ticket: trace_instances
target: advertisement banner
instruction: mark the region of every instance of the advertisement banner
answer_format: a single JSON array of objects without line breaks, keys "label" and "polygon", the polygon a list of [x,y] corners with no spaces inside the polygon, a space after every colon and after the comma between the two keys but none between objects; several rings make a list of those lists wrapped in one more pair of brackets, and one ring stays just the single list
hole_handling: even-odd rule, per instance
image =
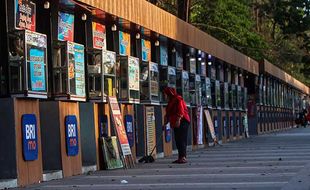
[{"label": "advertisement banner", "polygon": [[151,61],[151,42],[148,40],[142,39],[141,41],[142,57],[142,61]]},{"label": "advertisement banner", "polygon": [[134,90],[139,91],[139,82],[140,84],[139,77],[140,73],[139,72],[139,59],[133,57],[129,57],[128,62],[128,72],[129,86],[129,90]]},{"label": "advertisement banner", "polygon": [[209,110],[204,110],[205,118],[206,116],[208,126],[211,136],[214,141],[216,141],[216,136],[214,127],[211,117]]},{"label": "advertisement banner", "polygon": [[130,55],[131,47],[130,42],[131,44],[130,39],[130,34],[120,31],[119,32],[119,54],[124,56],[128,55],[128,56]]},{"label": "advertisement banner", "polygon": [[100,49],[106,49],[106,29],[104,25],[94,22],[92,22],[92,26],[93,42],[93,48]]},{"label": "advertisement banner", "polygon": [[44,65],[45,59],[45,52],[42,50],[33,48],[32,50],[31,48],[29,53],[30,59],[30,76],[31,86],[31,90],[36,91],[46,91],[45,70],[45,63]]},{"label": "advertisement banner", "polygon": [[84,45],[74,44],[74,51],[75,69],[75,83],[76,95],[81,96],[85,96],[85,77],[84,58]]},{"label": "advertisement banner", "polygon": [[78,132],[77,119],[75,115],[67,115],[65,118],[65,131],[66,145],[67,155],[70,156],[74,156],[78,155],[79,151]]},{"label": "advertisement banner", "polygon": [[165,45],[161,45],[160,48],[160,64],[164,66],[168,66],[168,52],[166,44]]},{"label": "advertisement banner", "polygon": [[36,4],[31,0],[15,0],[15,28],[18,29],[26,29],[32,31],[36,31]]},{"label": "advertisement banner", "polygon": [[36,116],[33,114],[25,114],[23,115],[22,116],[22,139],[23,145],[22,143],[23,151],[23,156],[25,161],[30,161],[37,160],[38,158],[38,138],[37,125]]},{"label": "advertisement banner", "polygon": [[[145,107],[146,121],[146,135],[147,155],[151,155],[150,154],[152,150],[156,144],[156,135],[155,116],[155,112],[154,107]],[[157,150],[153,151],[156,152],[156,151]]]},{"label": "advertisement banner", "polygon": [[113,96],[109,96],[108,100],[109,100],[110,111],[111,113],[112,119],[114,126],[120,145],[123,154],[124,155],[122,156],[131,155],[131,151],[130,146],[128,141],[126,132],[124,124],[122,115],[120,111],[119,105],[116,97]]},{"label": "advertisement banner", "polygon": [[65,41],[69,41],[73,42],[74,40],[74,15],[72,14],[60,12],[58,14],[58,40]]}]

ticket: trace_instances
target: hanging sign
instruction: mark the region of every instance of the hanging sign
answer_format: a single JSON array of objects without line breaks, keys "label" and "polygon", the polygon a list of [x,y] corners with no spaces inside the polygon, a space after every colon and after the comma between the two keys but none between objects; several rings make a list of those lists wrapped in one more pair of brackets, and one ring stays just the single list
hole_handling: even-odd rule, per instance
[{"label": "hanging sign", "polygon": [[93,48],[100,49],[106,49],[106,29],[104,25],[94,22],[92,22],[92,26]]},{"label": "hanging sign", "polygon": [[129,90],[132,90],[139,91],[139,68],[139,60],[138,58],[130,57],[128,59],[128,72],[129,86]]},{"label": "hanging sign", "polygon": [[168,66],[168,52],[167,48],[166,43],[162,44],[160,46],[160,64],[164,66]]},{"label": "hanging sign", "polygon": [[73,42],[74,40],[74,15],[72,14],[60,12],[58,14],[58,40],[65,41],[69,41]]},{"label": "hanging sign", "polygon": [[116,97],[112,96],[109,96],[108,98],[109,102],[110,110],[112,118],[113,124],[115,125],[113,125],[117,135],[123,155],[123,156],[130,155],[131,155],[131,151],[130,146],[128,141],[126,132],[124,124],[122,115],[120,111],[119,105]]},{"label": "hanging sign", "polygon": [[209,110],[204,110],[205,118],[206,116],[208,126],[211,136],[214,141],[216,141],[216,136],[214,127],[211,117]]},{"label": "hanging sign", "polygon": [[141,40],[142,54],[142,61],[151,61],[151,42],[148,40],[143,39]]},{"label": "hanging sign", "polygon": [[133,118],[131,115],[125,115],[125,122],[126,132],[128,140],[130,147],[133,147],[134,145],[134,133]]},{"label": "hanging sign", "polygon": [[65,118],[65,127],[66,145],[67,155],[70,156],[74,156],[78,155],[79,151],[78,132],[77,119],[75,115],[67,115]]},{"label": "hanging sign", "polygon": [[31,0],[15,0],[15,28],[18,29],[26,29],[32,31],[36,31],[36,4]]},{"label": "hanging sign", "polygon": [[38,158],[38,134],[36,116],[33,114],[26,114],[22,115],[22,139],[23,145],[22,143],[23,151],[23,156],[25,161],[30,161],[37,160]]},{"label": "hanging sign", "polygon": [[124,56],[128,55],[129,57],[131,48],[130,43],[130,34],[120,31],[119,32],[119,54]]},{"label": "hanging sign", "polygon": [[84,64],[85,66],[84,59],[84,46],[76,43],[74,45],[74,51],[75,69],[75,83],[76,95],[79,96],[85,97],[85,71]]},{"label": "hanging sign", "polygon": [[[146,121],[146,138],[147,144],[147,155],[151,155],[150,154],[153,148],[156,144],[156,137],[155,128],[156,130],[155,121],[155,112],[154,107],[152,107],[148,106],[150,107],[145,107]],[[157,150],[153,151],[156,152],[156,151]]]}]

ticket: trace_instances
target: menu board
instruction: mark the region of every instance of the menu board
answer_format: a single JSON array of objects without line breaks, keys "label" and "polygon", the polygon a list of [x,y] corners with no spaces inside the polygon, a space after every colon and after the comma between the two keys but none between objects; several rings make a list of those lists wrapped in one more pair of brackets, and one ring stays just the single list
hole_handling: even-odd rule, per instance
[{"label": "menu board", "polygon": [[74,15],[72,14],[61,12],[59,12],[58,15],[58,40],[65,41],[69,41],[73,42],[74,40]]},{"label": "menu board", "polygon": [[142,54],[142,61],[151,61],[151,45],[150,41],[143,39],[141,40]]},{"label": "menu board", "polygon": [[128,60],[128,74],[129,90],[134,90],[139,91],[139,59],[133,57],[129,57]]},{"label": "menu board", "polygon": [[119,32],[119,54],[124,56],[128,55],[129,57],[131,48],[130,43],[130,34],[120,31]]},{"label": "menu board", "polygon": [[106,29],[104,25],[94,22],[92,22],[92,28],[93,48],[100,49],[106,49]]},{"label": "menu board", "polygon": [[47,40],[46,35],[41,34],[29,31],[25,31],[25,38],[27,54],[27,62],[29,62],[30,74],[31,90],[36,91],[46,91],[46,76],[45,74],[46,56]]},{"label": "menu board", "polygon": [[76,84],[75,82],[76,88],[76,95],[81,96],[85,96],[85,80],[84,57],[84,46],[79,44],[76,44],[75,42],[74,48],[75,66],[75,74]]},{"label": "menu board", "polygon": [[18,29],[26,29],[32,31],[36,31],[36,4],[31,0],[15,0],[15,28]]},{"label": "menu board", "polygon": [[168,53],[167,46],[166,44],[162,44],[160,47],[160,64],[166,66],[168,66]]}]

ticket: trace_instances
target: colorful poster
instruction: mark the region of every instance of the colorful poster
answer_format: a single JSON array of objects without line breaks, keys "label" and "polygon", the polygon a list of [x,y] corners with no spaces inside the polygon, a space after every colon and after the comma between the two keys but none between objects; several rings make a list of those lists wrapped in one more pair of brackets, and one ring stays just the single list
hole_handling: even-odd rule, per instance
[{"label": "colorful poster", "polygon": [[129,57],[128,60],[128,74],[129,90],[134,90],[139,91],[139,74],[140,76],[139,69],[139,59],[133,57]]},{"label": "colorful poster", "polygon": [[69,82],[70,94],[76,94],[75,75],[75,60],[74,43],[72,42],[68,42],[67,45],[67,50],[68,56],[67,54],[68,68],[68,74]]},{"label": "colorful poster", "polygon": [[32,31],[36,31],[36,4],[31,0],[15,0],[15,28],[18,29],[26,29]]},{"label": "colorful poster", "polygon": [[39,150],[38,143],[38,134],[36,116],[33,114],[25,114],[23,115],[22,116],[22,139],[23,145],[22,143],[23,151],[23,157],[25,161],[30,161],[37,160],[38,158],[38,148]]},{"label": "colorful poster", "polygon": [[117,142],[117,138],[114,136],[110,137],[106,137],[102,138],[102,147],[103,157],[105,169],[110,170],[110,169],[114,169],[123,168],[123,165],[122,160],[119,153],[119,150]]},{"label": "colorful poster", "polygon": [[142,61],[151,61],[151,44],[149,40],[142,39],[141,41],[142,57]]},{"label": "colorful poster", "polygon": [[75,115],[67,115],[65,118],[65,131],[66,145],[67,155],[70,156],[74,156],[78,155],[79,151],[78,132],[78,130],[77,119]]},{"label": "colorful poster", "polygon": [[81,96],[85,96],[85,76],[84,59],[84,46],[75,43],[74,46],[74,51],[75,69],[75,83],[76,95]]},{"label": "colorful poster", "polygon": [[109,99],[110,110],[112,117],[113,125],[117,135],[121,148],[123,155],[123,156],[130,155],[131,155],[131,151],[130,146],[128,141],[126,132],[124,124],[123,119],[119,106],[118,102],[116,97],[112,96],[109,96],[108,101]]},{"label": "colorful poster", "polygon": [[45,70],[45,63],[44,65],[45,57],[45,53],[43,50],[37,49],[33,48],[35,49],[30,49],[30,54],[29,52],[30,60],[30,76],[31,86],[31,90],[36,91],[46,91]]},{"label": "colorful poster", "polygon": [[30,45],[42,48],[47,48],[47,39],[46,35],[34,32],[29,31],[25,31],[25,41],[26,45]]},{"label": "colorful poster", "polygon": [[160,64],[166,66],[168,66],[168,52],[166,44],[164,44],[160,46]]},{"label": "colorful poster", "polygon": [[69,41],[73,42],[74,40],[74,15],[72,14],[60,12],[58,14],[58,40],[65,41]]},{"label": "colorful poster", "polygon": [[131,49],[130,42],[131,44],[130,39],[130,34],[120,31],[119,32],[119,54],[124,56],[128,55],[129,57]]},{"label": "colorful poster", "polygon": [[94,22],[92,22],[92,26],[93,42],[93,48],[100,49],[106,49],[106,29],[104,25]]},{"label": "colorful poster", "polygon": [[[155,119],[155,112],[154,107],[145,107],[146,121],[146,135],[147,155],[150,155],[152,151],[156,144],[156,140]],[[154,151],[156,154],[156,150],[154,150]]]}]

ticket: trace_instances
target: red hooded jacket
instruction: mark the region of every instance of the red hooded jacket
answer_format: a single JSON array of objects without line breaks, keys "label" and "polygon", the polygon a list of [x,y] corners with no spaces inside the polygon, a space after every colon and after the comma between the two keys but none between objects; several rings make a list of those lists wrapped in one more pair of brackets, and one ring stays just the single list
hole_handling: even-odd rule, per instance
[{"label": "red hooded jacket", "polygon": [[189,122],[190,122],[190,118],[189,116],[187,107],[185,102],[181,96],[177,94],[176,90],[173,88],[167,87],[164,89],[164,93],[169,97],[169,101],[167,106],[166,109],[166,113],[167,121],[169,121],[172,128],[176,127],[175,125],[178,118],[182,118]]}]

